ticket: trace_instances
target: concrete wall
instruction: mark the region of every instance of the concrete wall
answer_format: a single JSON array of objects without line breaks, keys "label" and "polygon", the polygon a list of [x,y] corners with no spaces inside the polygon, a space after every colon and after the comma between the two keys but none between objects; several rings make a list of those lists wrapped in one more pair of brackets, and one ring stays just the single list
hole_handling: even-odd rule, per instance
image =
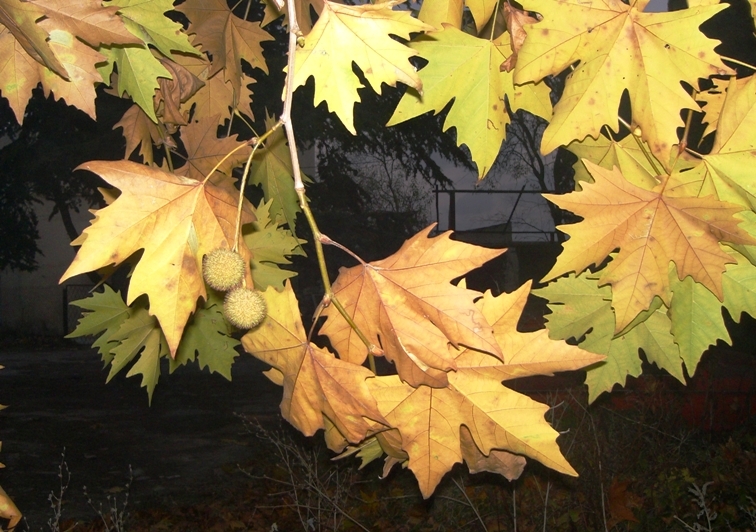
[{"label": "concrete wall", "polygon": [[[36,210],[39,221],[38,227],[40,238],[38,245],[43,254],[36,256],[39,268],[33,272],[0,271],[0,332],[28,335],[54,335],[59,336],[64,334],[64,286],[59,285],[58,281],[75,255],[75,249],[69,245],[70,240],[58,215],[47,221],[53,207],[52,203],[42,203]],[[85,210],[79,213],[72,213],[75,225],[80,231],[87,227],[92,215]],[[69,289],[72,296],[68,299],[79,299],[86,296],[86,289],[73,286]],[[92,286],[87,276],[78,276],[64,284]],[[77,323],[74,317],[72,326]]]}]

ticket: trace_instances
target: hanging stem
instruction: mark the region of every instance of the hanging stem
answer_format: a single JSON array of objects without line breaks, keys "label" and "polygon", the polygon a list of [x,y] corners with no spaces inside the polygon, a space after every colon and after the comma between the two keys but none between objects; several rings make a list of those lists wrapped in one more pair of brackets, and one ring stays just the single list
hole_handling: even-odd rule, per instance
[{"label": "hanging stem", "polygon": [[369,365],[372,372],[376,373],[374,355],[383,353],[381,349],[370,341],[367,337],[359,328],[335,296],[328,274],[323,249],[323,242],[329,243],[334,242],[320,232],[305,195],[305,189],[301,174],[296,143],[291,117],[293,90],[293,78],[295,70],[295,55],[297,47],[297,41],[302,35],[298,22],[295,1],[286,1],[289,27],[289,36],[286,80],[283,112],[280,119],[286,133],[292,165],[292,170],[295,191],[298,197],[300,206],[307,220],[313,234],[317,258],[325,293],[321,305],[326,306],[332,303],[367,348]]},{"label": "hanging stem", "polygon": [[491,23],[492,24],[491,28],[491,32],[489,40],[493,42],[496,24],[496,20],[500,6],[501,6],[501,1],[497,2],[493,12]]},{"label": "hanging stem", "polygon": [[[232,251],[237,251],[241,237],[241,219],[244,196],[244,192],[249,174],[253,157],[257,150],[269,136],[281,126],[283,122],[279,121],[259,138],[255,139],[253,147],[247,159],[240,184],[240,189],[235,229],[235,239]],[[230,156],[235,150],[245,146],[241,145],[227,155],[226,157]],[[222,163],[222,160],[216,167]]]},{"label": "hanging stem", "polygon": [[750,69],[754,71],[756,71],[756,66],[754,66],[750,64],[744,62],[727,56],[720,56],[723,60],[731,62],[736,64]]}]

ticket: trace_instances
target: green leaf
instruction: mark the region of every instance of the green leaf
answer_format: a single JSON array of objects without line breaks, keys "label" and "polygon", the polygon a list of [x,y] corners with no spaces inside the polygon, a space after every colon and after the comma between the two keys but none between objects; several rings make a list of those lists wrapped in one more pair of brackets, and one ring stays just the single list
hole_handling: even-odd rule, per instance
[{"label": "green leaf", "polygon": [[572,338],[579,339],[604,316],[613,314],[611,307],[611,288],[607,286],[598,288],[596,279],[587,274],[577,276],[572,272],[566,277],[562,277],[543,288],[531,291],[535,295],[549,300],[548,306],[552,313],[547,316],[547,328],[552,339],[567,339]]},{"label": "green leaf", "polygon": [[549,299],[549,307],[553,312],[548,318],[547,326],[551,337],[561,339],[586,337],[579,345],[585,350],[606,355],[607,360],[588,368],[586,382],[589,388],[589,402],[594,401],[603,391],[610,391],[615,384],[624,385],[628,375],[636,377],[642,373],[642,363],[637,349],[642,348],[648,360],[671,374],[683,383],[684,377],[679,349],[671,332],[671,322],[667,315],[667,309],[658,297],[654,298],[649,309],[642,312],[622,331],[616,335],[614,314],[611,308],[611,289],[607,286],[599,287],[597,278],[590,274],[577,275],[571,274],[533,292],[538,296]]},{"label": "green leaf", "polygon": [[112,339],[122,324],[132,315],[132,309],[126,305],[119,293],[114,291],[107,285],[103,285],[103,292],[94,293],[88,298],[75,301],[69,303],[91,312],[84,312],[75,330],[66,336],[66,338],[73,338],[102,333],[91,345],[98,349],[106,366],[111,363],[113,356],[110,350],[118,344]]},{"label": "green leaf", "polygon": [[182,33],[182,25],[166,17],[164,13],[173,11],[173,0],[116,0],[111,4],[120,6],[119,12],[128,30],[148,44],[152,45],[166,56],[171,57],[171,51],[179,51],[195,55],[199,55],[198,51],[192,46],[186,34]]},{"label": "green leaf", "polygon": [[116,328],[129,316],[129,309],[118,292],[113,291],[108,285],[103,285],[103,292],[96,292],[87,298],[69,302],[71,304],[91,312],[83,312],[75,330],[64,338],[73,338],[97,334],[103,331],[112,333],[111,329]]},{"label": "green leaf", "polygon": [[[244,239],[252,254],[251,269],[255,288],[264,291],[268,286],[272,286],[279,291],[283,290],[285,280],[296,275],[294,271],[279,268],[278,264],[291,264],[287,257],[291,255],[305,255],[301,246],[305,241],[297,238],[288,230],[279,227],[283,222],[281,215],[272,220],[270,210],[273,204],[272,198],[266,203],[262,200],[256,211],[257,221],[245,227]],[[245,232],[251,227],[253,232]]]},{"label": "green leaf", "polygon": [[208,368],[211,373],[216,372],[231,381],[231,368],[236,358],[239,354],[234,348],[241,343],[230,336],[232,329],[225,320],[222,313],[223,299],[221,294],[212,290],[208,290],[208,300],[203,307],[196,311],[185,330],[178,348],[175,360],[171,360],[171,372],[181,365],[194,360],[196,355],[200,369]]},{"label": "green leaf", "polygon": [[451,108],[444,122],[444,131],[455,126],[458,144],[466,144],[478,169],[478,178],[482,179],[491,168],[500,150],[510,119],[504,103],[505,97],[513,112],[522,108],[544,118],[551,117],[550,89],[543,83],[514,86],[512,73],[502,69],[502,65],[512,54],[509,34],[505,33],[493,41],[478,38],[447,25],[444,29],[415,39],[409,46],[430,62],[419,73],[423,89],[411,88],[407,90],[387,125],[391,126],[431,111],[438,114],[453,100]]},{"label": "green leaf", "polygon": [[98,68],[104,80],[108,79],[114,63],[118,65],[118,74],[116,92],[120,96],[125,92],[137,103],[152,120],[157,123],[157,119],[154,109],[153,98],[155,91],[159,86],[157,77],[172,79],[171,74],[153,55],[147,47],[131,46],[122,47],[118,46],[112,47],[101,47],[99,51],[108,58],[107,65]]},{"label": "green leaf", "polygon": [[670,309],[670,315],[672,326],[672,331],[689,375],[693,375],[703,353],[720,338],[732,343],[722,315],[722,304],[714,294],[704,286],[687,276],[681,281],[677,280],[677,276],[674,270],[670,274],[673,296]]},{"label": "green leaf", "polygon": [[121,342],[111,350],[113,357],[110,372],[105,382],[109,382],[114,376],[139,355],[139,359],[126,375],[128,377],[142,373],[143,377],[141,385],[147,388],[148,396],[151,404],[152,395],[160,374],[159,359],[169,354],[168,347],[156,318],[150,315],[146,307],[146,297],[134,303],[132,315],[124,322],[115,334],[111,337],[111,341]]},{"label": "green leaf", "polygon": [[736,253],[730,253],[738,263],[728,265],[727,269],[723,276],[724,306],[735,321],[739,323],[741,319],[741,314],[744,312],[756,317],[756,267],[745,257]]},{"label": "green leaf", "polygon": [[[298,212],[300,212],[299,201],[294,186],[292,164],[289,150],[284,133],[283,128],[279,128],[266,140],[264,149],[258,151],[252,163],[250,182],[262,186],[266,200],[271,201],[270,211],[272,217],[282,216],[292,232],[295,232],[296,218]],[[270,129],[275,123],[274,118],[267,116],[265,122],[266,129]]]}]

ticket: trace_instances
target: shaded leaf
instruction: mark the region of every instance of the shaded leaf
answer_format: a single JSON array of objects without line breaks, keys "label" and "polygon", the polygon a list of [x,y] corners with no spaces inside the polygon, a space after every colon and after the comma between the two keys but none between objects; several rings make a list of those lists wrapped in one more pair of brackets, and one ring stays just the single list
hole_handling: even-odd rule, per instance
[{"label": "shaded leaf", "polygon": [[[405,242],[399,251],[386,259],[341,270],[333,286],[334,293],[349,315],[372,343],[382,348],[386,358],[395,364],[401,379],[413,386],[424,384],[444,387],[447,383],[447,370],[456,369],[455,355],[447,351],[447,344],[471,346],[501,357],[501,352],[493,337],[493,332],[474,302],[481,293],[452,285],[451,281],[504,252],[450,240],[451,231],[432,238],[427,238],[434,226],[430,226]],[[327,335],[341,358],[355,364],[362,364],[367,356],[367,348],[332,306],[322,312],[328,318],[320,333]]]}]

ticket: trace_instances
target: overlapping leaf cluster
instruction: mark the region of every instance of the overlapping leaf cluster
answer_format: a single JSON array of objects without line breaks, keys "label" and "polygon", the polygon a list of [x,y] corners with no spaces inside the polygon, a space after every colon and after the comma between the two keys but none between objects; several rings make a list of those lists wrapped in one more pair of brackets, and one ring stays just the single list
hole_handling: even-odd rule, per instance
[{"label": "overlapping leaf cluster", "polygon": [[[34,86],[94,116],[95,87],[102,85],[134,102],[118,124],[125,137],[125,160],[83,164],[118,190],[103,190],[107,204],[75,243],[81,249],[62,280],[93,270],[108,276],[114,267],[132,267],[126,299],[109,289],[77,303],[86,311],[75,335],[100,335],[95,342],[112,375],[131,364],[128,375],[141,374],[150,396],[159,376],[161,358],[169,357],[172,369],[191,360],[229,377],[235,341],[220,311],[220,299],[202,282],[202,257],[216,247],[238,249],[247,264],[245,285],[264,291],[269,316],[241,340],[245,349],[270,364],[269,378],[283,387],[282,415],[307,435],[324,428],[329,447],[370,460],[386,453],[386,471],[399,462],[412,468],[426,497],[452,465],[463,460],[475,471],[491,470],[516,479],[527,455],[563,473],[575,473],[558,451],[555,432],[543,419],[546,407],[501,385],[504,380],[595,365],[588,377],[591,399],[640,370],[639,352],[680,379],[693,372],[704,349],[727,333],[722,320],[722,306],[734,316],[754,311],[756,191],[753,183],[755,78],[737,78],[698,27],[727,6],[701,2],[674,13],[645,13],[647,1],[522,0],[521,6],[477,0],[425,0],[416,14],[395,0],[355,6],[327,0],[295,0],[296,21],[274,0],[266,0],[263,22],[249,20],[253,0],[229,6],[226,0],[186,0],[174,9],[171,0],[29,0],[0,0],[0,90],[20,122]],[[443,129],[454,129],[458,144],[466,145],[482,179],[499,153],[512,113],[522,109],[550,121],[541,143],[544,154],[566,145],[580,156],[577,192],[548,199],[584,219],[562,229],[571,237],[547,279],[558,279],[538,293],[550,301],[549,329],[553,338],[582,338],[581,349],[547,338],[545,331],[523,334],[515,329],[530,286],[496,297],[451,282],[500,253],[421,232],[390,258],[342,271],[323,305],[323,333],[337,353],[318,347],[304,329],[285,265],[303,244],[294,234],[301,199],[295,193],[290,149],[276,119],[268,118],[249,143],[228,134],[232,121],[250,122],[250,67],[261,76],[269,72],[262,44],[273,39],[264,27],[276,23],[297,33],[288,84],[295,89],[314,79],[314,104],[324,103],[354,133],[353,115],[364,81],[380,94],[383,84],[408,86],[388,125],[447,110]],[[701,111],[716,141],[709,153],[696,153],[687,114]],[[266,196],[258,208],[240,200],[235,171],[243,166]],[[364,365],[381,355],[395,367],[396,375],[377,375]],[[570,70],[558,100],[546,82]],[[629,112],[619,105],[626,94]]]}]

